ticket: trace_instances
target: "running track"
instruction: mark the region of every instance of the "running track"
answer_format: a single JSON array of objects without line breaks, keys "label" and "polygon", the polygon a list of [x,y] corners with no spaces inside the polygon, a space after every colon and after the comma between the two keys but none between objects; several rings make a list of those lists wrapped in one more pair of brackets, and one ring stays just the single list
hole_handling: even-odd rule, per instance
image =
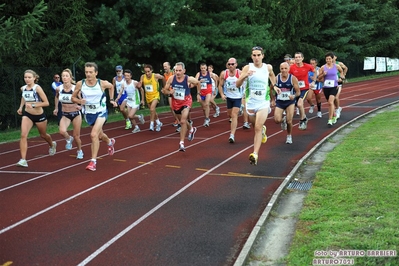
[{"label": "running track", "polygon": [[149,124],[141,125],[141,133],[133,134],[124,129],[123,122],[106,124],[104,128],[107,134],[116,139],[114,156],[107,156],[106,145],[101,143],[96,173],[84,170],[90,158],[89,129],[82,129],[82,138],[85,160],[75,160],[76,148],[71,151],[64,150],[65,142],[58,133],[52,137],[58,144],[57,155],[48,157],[48,145],[38,138],[29,139],[28,161],[29,168],[19,168],[14,165],[20,159],[19,142],[0,144],[0,264],[15,265],[232,265],[272,195],[295,165],[315,144],[342,125],[364,113],[399,99],[398,76],[365,82],[346,84],[341,95],[342,116],[333,128],[327,128],[327,105],[323,97],[323,119],[317,118],[315,113],[307,115],[310,120],[306,131],[298,130],[298,116],[294,117],[293,145],[285,144],[286,133],[281,131],[280,126],[275,124],[271,113],[267,121],[268,142],[262,145],[257,166],[250,165],[248,159],[253,143],[253,130],[243,130],[240,117],[235,144],[228,143],[230,125],[227,118],[225,104],[220,104],[222,114],[217,118],[211,118],[210,128],[202,127],[203,119],[202,110],[197,108],[192,111],[192,117],[198,130],[192,143],[186,140],[186,152],[178,152],[179,135],[171,125],[173,120],[169,113],[159,115],[164,124],[161,132],[148,132]]}]

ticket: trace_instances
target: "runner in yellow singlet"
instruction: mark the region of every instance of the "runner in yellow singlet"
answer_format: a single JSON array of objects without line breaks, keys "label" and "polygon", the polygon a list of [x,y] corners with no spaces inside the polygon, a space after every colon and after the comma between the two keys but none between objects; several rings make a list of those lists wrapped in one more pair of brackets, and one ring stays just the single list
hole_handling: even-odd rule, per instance
[{"label": "runner in yellow singlet", "polygon": [[144,67],[145,74],[142,75],[140,81],[144,89],[146,101],[150,109],[150,131],[154,131],[154,119],[156,122],[156,131],[160,131],[163,124],[160,121],[156,112],[156,107],[160,100],[159,85],[159,80],[163,80],[165,78],[161,74],[153,73],[153,67],[147,63]]}]

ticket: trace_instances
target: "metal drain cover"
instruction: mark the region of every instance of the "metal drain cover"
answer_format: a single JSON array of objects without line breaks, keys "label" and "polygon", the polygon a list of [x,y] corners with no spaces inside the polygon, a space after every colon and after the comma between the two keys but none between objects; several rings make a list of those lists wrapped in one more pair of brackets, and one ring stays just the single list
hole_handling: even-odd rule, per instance
[{"label": "metal drain cover", "polygon": [[287,187],[287,189],[300,190],[304,190],[302,191],[308,190],[312,187],[312,183],[311,181],[303,182],[296,181],[292,181]]}]

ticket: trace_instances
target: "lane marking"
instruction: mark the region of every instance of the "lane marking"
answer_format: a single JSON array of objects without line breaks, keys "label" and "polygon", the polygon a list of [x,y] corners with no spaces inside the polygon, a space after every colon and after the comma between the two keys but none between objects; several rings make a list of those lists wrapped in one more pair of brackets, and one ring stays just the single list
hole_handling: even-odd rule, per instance
[{"label": "lane marking", "polygon": [[113,159],[113,161],[121,162],[125,162],[128,160],[122,159]]},{"label": "lane marking", "polygon": [[11,174],[42,174],[46,175],[52,173],[50,172],[34,172],[18,171],[6,171],[0,170],[0,173]]},{"label": "lane marking", "polygon": [[[150,165],[154,162],[158,161],[180,152],[181,151],[177,150],[176,151],[168,153],[149,162],[138,166],[115,176],[100,183],[82,191],[71,196],[38,212],[27,217],[11,225],[0,230],[0,235],[28,221],[55,208],[76,198],[88,192],[93,190],[130,173],[145,166]],[[186,147],[187,149],[200,144],[207,141],[207,140],[203,140]],[[49,175],[50,174],[43,175],[24,182],[18,183],[19,184],[30,182],[33,180],[41,178],[45,176]],[[208,140],[210,139],[216,138],[222,135],[226,134],[226,132],[221,133],[208,138]],[[58,169],[58,170],[51,173],[52,174],[62,171],[65,169],[73,167],[75,165],[72,165],[62,169]],[[232,158],[243,152],[249,148],[250,148],[254,145],[251,145],[241,151],[236,153]],[[17,185],[13,185],[2,189],[0,189],[0,192],[11,188]],[[211,169],[214,169],[223,163],[229,161],[229,158],[224,161]],[[274,133],[271,137],[278,134],[279,133]],[[202,176],[207,174],[205,172]],[[108,156],[107,154],[102,156]],[[80,164],[85,163],[84,161]]]},{"label": "lane marking", "polygon": [[181,166],[171,165],[165,165],[166,167],[173,168],[179,168],[180,170]]}]

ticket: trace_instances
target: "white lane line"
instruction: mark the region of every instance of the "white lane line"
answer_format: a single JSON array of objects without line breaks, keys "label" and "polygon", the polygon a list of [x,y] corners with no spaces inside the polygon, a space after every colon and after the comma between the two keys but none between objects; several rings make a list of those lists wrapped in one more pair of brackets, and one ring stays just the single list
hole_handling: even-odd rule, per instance
[{"label": "white lane line", "polygon": [[17,171],[1,171],[0,169],[0,173],[9,174],[48,174],[52,172],[33,172]]},{"label": "white lane line", "polygon": [[[101,186],[117,179],[123,176],[136,170],[172,155],[181,152],[177,150],[176,151],[169,153],[157,158],[136,167],[122,173],[98,184],[80,192],[73,195],[63,200],[44,209],[9,226],[4,228],[5,229],[0,230],[0,234],[2,234],[36,217],[61,205],[84,194]],[[186,149],[191,148],[189,147],[195,146],[214,138],[221,136],[222,134],[226,134],[227,130],[226,132],[221,133],[204,140],[198,142],[186,147]],[[251,145],[240,152],[240,153],[245,150],[251,147]],[[60,169],[52,173],[58,172],[64,169]],[[70,166],[66,168],[73,167]],[[1,191],[6,189],[2,189]],[[9,187],[10,188],[13,186]]]},{"label": "white lane line", "polygon": [[[119,239],[151,215],[173,199],[179,195],[187,189],[196,183],[204,177],[229,161],[242,153],[253,146],[252,145],[245,148],[231,156],[207,171],[193,180],[173,194],[157,205],[145,214],[128,226],[98,249],[77,265],[82,266],[87,264],[110,246]],[[270,138],[276,136],[280,132],[277,132],[267,137]]]},{"label": "white lane line", "polygon": [[[89,160],[84,160],[86,161],[80,161],[74,164],[56,170],[51,172],[46,172],[42,175],[19,183],[14,184],[10,186],[3,188],[0,189],[0,192],[28,183],[42,178],[52,174],[54,174],[64,170],[78,166],[82,164],[86,164]],[[166,135],[155,139],[151,139],[143,142],[128,146],[127,146],[123,148],[115,150],[115,154],[122,151],[129,149],[155,141],[165,138],[167,138],[172,135],[177,134],[175,133],[171,133],[173,134]],[[109,155],[107,154],[103,154],[105,155],[97,156],[97,158],[101,158]],[[88,144],[86,145],[90,145],[92,144]],[[173,154],[175,153],[171,153],[169,154]],[[39,157],[42,158],[44,157]]]}]

